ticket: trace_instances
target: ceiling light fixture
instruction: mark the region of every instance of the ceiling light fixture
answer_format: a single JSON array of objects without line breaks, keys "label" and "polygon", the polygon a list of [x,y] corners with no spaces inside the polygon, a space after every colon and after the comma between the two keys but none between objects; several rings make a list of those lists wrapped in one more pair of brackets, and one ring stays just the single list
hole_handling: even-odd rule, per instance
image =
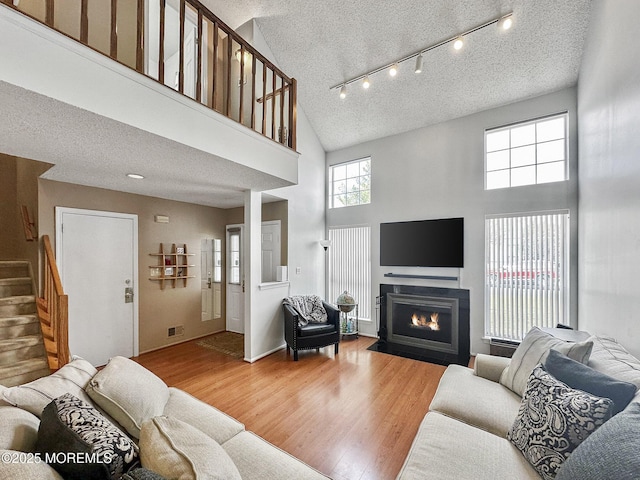
[{"label": "ceiling light fixture", "polygon": [[142,175],[133,173],[130,173],[126,174],[126,176],[132,179],[142,179],[146,178]]},{"label": "ceiling light fixture", "polygon": [[423,64],[423,57],[421,52],[416,58],[415,70],[413,71],[417,74],[422,72]]},{"label": "ceiling light fixture", "polygon": [[346,85],[342,85],[342,86],[340,90],[340,98],[342,99],[346,98],[347,93],[346,89]]},{"label": "ceiling light fixture", "polygon": [[349,79],[331,87],[330,90],[340,90],[340,98],[343,98],[343,91],[346,96],[346,86],[352,83],[362,80],[362,85],[365,89],[369,88],[370,84],[369,76],[388,69],[391,76],[395,76],[394,72],[397,74],[400,63],[416,58],[414,73],[421,73],[423,64],[423,55],[430,51],[443,46],[449,43],[453,43],[455,49],[458,50],[464,45],[464,38],[468,35],[492,25],[496,24],[503,30],[509,30],[513,25],[513,11],[491,20],[440,42],[424,48],[390,63],[370,71],[367,73]]}]

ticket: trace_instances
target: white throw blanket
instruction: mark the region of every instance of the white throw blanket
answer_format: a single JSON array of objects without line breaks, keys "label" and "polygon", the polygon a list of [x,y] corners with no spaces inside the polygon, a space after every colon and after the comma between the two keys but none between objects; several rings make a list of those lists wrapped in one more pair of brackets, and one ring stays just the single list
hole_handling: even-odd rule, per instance
[{"label": "white throw blanket", "polygon": [[304,326],[309,323],[327,323],[327,314],[320,297],[316,295],[299,295],[287,297],[282,302],[291,306],[299,314],[299,326]]}]

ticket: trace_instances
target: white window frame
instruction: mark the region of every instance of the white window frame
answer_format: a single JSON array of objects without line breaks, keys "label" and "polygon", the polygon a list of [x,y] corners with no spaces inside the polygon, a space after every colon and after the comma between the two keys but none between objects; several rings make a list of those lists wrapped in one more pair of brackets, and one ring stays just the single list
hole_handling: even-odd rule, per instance
[{"label": "white window frame", "polygon": [[[558,323],[570,325],[570,249],[571,243],[570,212],[564,208],[551,211],[522,213],[503,215],[486,215],[485,221],[485,337],[520,341],[531,327],[555,327]],[[518,248],[517,237],[534,230],[538,233],[538,240],[528,241],[528,248]],[[498,245],[492,241],[491,222],[494,227],[494,234],[506,239],[504,244]],[[551,246],[550,238],[556,238],[555,245]],[[553,250],[550,256],[548,248],[543,248],[545,244]],[[537,221],[534,227],[531,220]]]},{"label": "white window frame", "polygon": [[[341,208],[360,205],[371,204],[371,156],[329,166],[329,209]],[[350,192],[346,190],[349,181],[354,181],[358,184],[357,187],[361,186],[361,179],[368,177],[368,188],[352,190]],[[353,165],[358,165],[358,173],[349,175],[348,171]],[[344,181],[345,183],[345,192],[336,192],[337,186]],[[344,177],[336,178],[338,169],[346,168]],[[368,174],[362,174],[363,163],[368,162]],[[368,201],[363,201],[362,196],[362,192],[368,192]],[[340,204],[339,196],[344,196],[344,203]]]},{"label": "white window frame", "polygon": [[[568,111],[550,115],[508,125],[485,130],[484,141],[484,186],[485,190],[490,190],[522,186],[565,181],[569,179],[569,120]],[[546,122],[560,119],[564,119],[564,136],[560,138],[554,138],[547,140],[539,140],[537,126]],[[564,143],[563,153],[565,157],[561,160],[542,160],[541,147],[548,146],[562,139]],[[534,140],[529,143],[519,143],[514,145],[513,132],[534,124]],[[541,179],[540,169],[563,163],[563,178],[545,181]],[[490,149],[487,139],[488,135],[509,131],[508,145],[504,148]],[[517,165],[514,159],[514,151],[533,147],[533,160]],[[508,174],[508,184],[489,188],[488,174],[500,172]],[[535,181],[531,182],[519,183],[514,178],[514,172],[527,168],[533,168]],[[503,153],[502,166],[493,168],[490,167],[489,154]]]}]

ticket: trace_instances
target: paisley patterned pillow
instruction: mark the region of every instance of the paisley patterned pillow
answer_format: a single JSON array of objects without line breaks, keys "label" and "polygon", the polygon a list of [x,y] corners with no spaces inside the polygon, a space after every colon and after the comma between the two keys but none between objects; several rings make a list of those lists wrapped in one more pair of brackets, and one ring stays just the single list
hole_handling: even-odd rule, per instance
[{"label": "paisley patterned pillow", "polygon": [[612,400],[595,396],[581,391],[572,389],[546,372],[540,363],[530,375],[516,420],[506,436],[523,454],[530,463],[545,480],[552,480],[561,466],[575,448],[601,425],[611,418],[613,404]]},{"label": "paisley patterned pillow", "polygon": [[40,453],[40,458],[49,463],[66,479],[119,479],[138,459],[138,448],[132,440],[124,434],[92,406],[68,393],[55,399],[46,406],[42,414],[35,450]]}]

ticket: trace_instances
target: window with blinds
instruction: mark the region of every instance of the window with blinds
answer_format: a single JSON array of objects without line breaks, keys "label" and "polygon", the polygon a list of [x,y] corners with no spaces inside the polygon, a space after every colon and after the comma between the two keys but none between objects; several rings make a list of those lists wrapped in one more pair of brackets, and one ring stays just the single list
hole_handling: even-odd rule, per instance
[{"label": "window with blinds", "polygon": [[337,227],[329,229],[329,239],[332,243],[328,250],[328,258],[329,264],[328,273],[329,277],[327,302],[334,303],[338,296],[346,290],[352,295],[358,304],[359,319],[371,319],[371,270],[370,247],[370,226],[350,226],[348,227]]},{"label": "window with blinds", "polygon": [[486,307],[485,322],[485,335],[488,337],[520,341],[531,327],[554,327],[558,324],[569,324],[568,310],[569,306],[569,211],[555,211],[551,212],[486,217],[486,231],[485,248],[486,270],[485,303]]}]

